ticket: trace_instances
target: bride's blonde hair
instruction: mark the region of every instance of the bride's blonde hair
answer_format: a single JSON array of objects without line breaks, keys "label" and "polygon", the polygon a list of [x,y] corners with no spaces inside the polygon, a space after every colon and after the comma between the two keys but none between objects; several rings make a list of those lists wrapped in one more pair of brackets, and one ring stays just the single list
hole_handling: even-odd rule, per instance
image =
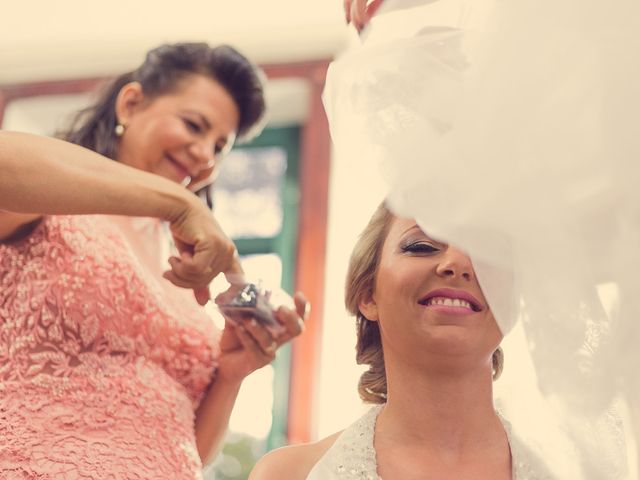
[{"label": "bride's blonde hair", "polygon": [[357,338],[356,351],[356,362],[370,367],[361,376],[358,387],[360,396],[365,402],[374,403],[384,403],[387,390],[386,376],[384,359],[378,323],[368,320],[360,311],[358,306],[361,300],[371,295],[375,287],[375,275],[379,265],[382,248],[393,218],[392,214],[383,202],[376,210],[371,219],[361,234],[352,252],[346,278],[345,295],[345,304],[348,311],[356,317]]}]

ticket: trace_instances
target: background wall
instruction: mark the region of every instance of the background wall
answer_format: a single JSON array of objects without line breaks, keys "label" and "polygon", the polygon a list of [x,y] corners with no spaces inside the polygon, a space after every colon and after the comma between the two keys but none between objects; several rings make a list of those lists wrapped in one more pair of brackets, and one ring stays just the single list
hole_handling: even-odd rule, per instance
[{"label": "background wall", "polygon": [[330,57],[342,48],[347,37],[347,30],[342,13],[342,2],[338,0],[186,0],[179,1],[123,0],[98,1],[94,0],[1,0],[0,12],[0,83],[15,83],[19,81],[103,75],[123,71],[139,63],[148,48],[165,41],[190,41],[201,40],[213,43],[226,42],[238,47],[258,63],[278,63]]}]

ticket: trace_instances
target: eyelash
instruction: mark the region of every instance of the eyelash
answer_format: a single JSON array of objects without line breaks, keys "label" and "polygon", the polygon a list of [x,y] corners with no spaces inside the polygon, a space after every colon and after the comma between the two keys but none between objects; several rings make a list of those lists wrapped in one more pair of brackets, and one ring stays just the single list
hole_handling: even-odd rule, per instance
[{"label": "eyelash", "polygon": [[[187,127],[192,131],[196,133],[202,133],[204,129],[201,125],[196,122],[192,120],[184,118],[183,120]],[[213,152],[215,156],[219,155],[223,152],[224,148],[223,146],[216,145]]]},{"label": "eyelash", "polygon": [[184,119],[184,121],[187,126],[190,130],[194,132],[199,133],[203,131],[203,128],[197,123],[193,121],[188,119]]},{"label": "eyelash", "polygon": [[439,250],[438,248],[426,242],[419,241],[421,242],[415,242],[401,247],[402,251],[406,253],[429,254],[438,252]]}]

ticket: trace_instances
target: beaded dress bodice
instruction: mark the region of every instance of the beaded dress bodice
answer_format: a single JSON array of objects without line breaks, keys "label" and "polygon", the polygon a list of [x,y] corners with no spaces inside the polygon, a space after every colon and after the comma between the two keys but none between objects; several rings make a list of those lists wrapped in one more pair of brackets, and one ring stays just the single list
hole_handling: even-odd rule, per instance
[{"label": "beaded dress bodice", "polygon": [[121,226],[133,220],[103,216],[54,216],[45,218],[32,234],[21,240],[0,245],[0,439],[0,477],[4,479],[192,479],[201,477],[201,464],[194,440],[194,411],[213,377],[218,353],[216,327],[192,299],[157,275],[159,265],[150,265],[138,255],[139,244],[153,252],[159,249],[162,228],[146,228],[143,241],[134,240]]},{"label": "beaded dress bodice", "polygon": [[[349,427],[343,431],[331,447],[313,468],[307,477],[307,480],[382,480],[377,471],[376,453],[374,446],[374,435],[376,420],[383,406],[375,406]],[[503,423],[508,434],[512,458],[512,480],[552,480],[546,469],[535,456],[531,455],[527,450],[511,433],[509,424],[503,418]]]}]

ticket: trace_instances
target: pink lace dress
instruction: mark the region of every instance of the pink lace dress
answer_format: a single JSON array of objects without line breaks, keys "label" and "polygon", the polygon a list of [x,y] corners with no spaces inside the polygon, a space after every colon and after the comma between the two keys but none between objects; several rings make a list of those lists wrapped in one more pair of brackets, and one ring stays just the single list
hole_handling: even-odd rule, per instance
[{"label": "pink lace dress", "polygon": [[[29,236],[16,242],[0,244],[0,479],[195,479],[203,476],[194,438],[194,412],[214,374],[218,352],[218,331],[187,291],[176,288],[160,277],[160,251],[163,234],[159,221],[99,216],[48,216]],[[143,222],[143,232],[134,222]]]}]

